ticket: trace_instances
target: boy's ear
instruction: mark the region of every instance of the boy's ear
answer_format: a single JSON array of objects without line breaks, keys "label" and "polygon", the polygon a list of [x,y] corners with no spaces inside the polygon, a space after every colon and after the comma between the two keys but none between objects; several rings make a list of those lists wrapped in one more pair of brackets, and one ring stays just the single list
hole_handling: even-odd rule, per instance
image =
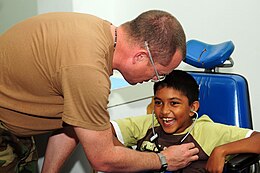
[{"label": "boy's ear", "polygon": [[195,101],[191,104],[190,109],[190,114],[188,115],[193,116],[194,115],[194,111],[197,112],[198,111],[200,104],[199,106],[199,101]]}]

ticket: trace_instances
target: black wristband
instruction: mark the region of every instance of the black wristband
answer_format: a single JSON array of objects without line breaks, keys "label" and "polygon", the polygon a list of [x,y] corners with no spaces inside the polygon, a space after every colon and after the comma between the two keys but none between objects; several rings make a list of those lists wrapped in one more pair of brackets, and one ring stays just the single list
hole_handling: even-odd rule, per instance
[{"label": "black wristband", "polygon": [[161,153],[157,153],[158,156],[160,160],[161,164],[160,172],[166,171],[168,166],[168,165],[166,161],[166,157]]}]

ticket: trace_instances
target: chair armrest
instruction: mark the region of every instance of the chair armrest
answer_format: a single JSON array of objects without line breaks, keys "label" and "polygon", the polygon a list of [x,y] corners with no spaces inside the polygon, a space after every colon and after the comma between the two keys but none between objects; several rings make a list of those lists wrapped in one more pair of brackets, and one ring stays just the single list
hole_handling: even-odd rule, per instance
[{"label": "chair armrest", "polygon": [[248,167],[256,163],[259,163],[260,157],[260,155],[258,154],[247,153],[243,154],[239,154],[234,156],[234,157],[227,161],[227,163],[225,165],[226,170],[228,171],[232,171],[243,170],[243,169]]}]

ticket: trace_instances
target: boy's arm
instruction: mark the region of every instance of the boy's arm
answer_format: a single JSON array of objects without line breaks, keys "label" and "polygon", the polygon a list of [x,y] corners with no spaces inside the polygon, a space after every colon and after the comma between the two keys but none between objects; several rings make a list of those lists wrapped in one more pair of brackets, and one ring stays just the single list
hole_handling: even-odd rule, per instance
[{"label": "boy's arm", "polygon": [[113,125],[111,122],[111,126],[113,137],[113,142],[115,146],[124,146],[118,139]]},{"label": "boy's arm", "polygon": [[209,172],[222,172],[223,170],[224,165],[226,156],[233,154],[246,153],[255,153],[260,154],[260,144],[259,146],[260,140],[260,133],[258,132],[253,132],[251,136],[247,138],[242,139],[234,142],[229,143],[216,147],[212,152],[210,156],[206,166],[206,170]]},{"label": "boy's arm", "polygon": [[[136,145],[138,140],[144,137],[147,132],[152,125],[152,116],[150,115],[145,115],[141,116],[135,116],[119,119],[113,120],[110,122],[111,124],[113,136],[116,136],[117,140],[113,140],[117,143],[120,142],[125,146],[130,147],[134,145]],[[155,125],[156,123],[158,124],[156,120]]]}]

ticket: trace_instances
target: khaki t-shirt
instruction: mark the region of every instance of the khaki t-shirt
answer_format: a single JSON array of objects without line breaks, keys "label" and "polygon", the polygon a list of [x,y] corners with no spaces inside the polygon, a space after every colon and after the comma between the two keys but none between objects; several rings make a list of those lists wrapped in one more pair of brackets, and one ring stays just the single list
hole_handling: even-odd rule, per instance
[{"label": "khaki t-shirt", "polygon": [[71,125],[93,130],[103,130],[110,127],[109,116],[107,110],[108,98],[110,91],[110,82],[109,77],[112,73],[113,39],[110,30],[110,23],[94,16],[85,14],[67,12],[49,13],[36,16],[19,23],[0,36],[0,119],[8,129],[21,136],[38,134],[57,129],[62,128],[63,122]]}]

